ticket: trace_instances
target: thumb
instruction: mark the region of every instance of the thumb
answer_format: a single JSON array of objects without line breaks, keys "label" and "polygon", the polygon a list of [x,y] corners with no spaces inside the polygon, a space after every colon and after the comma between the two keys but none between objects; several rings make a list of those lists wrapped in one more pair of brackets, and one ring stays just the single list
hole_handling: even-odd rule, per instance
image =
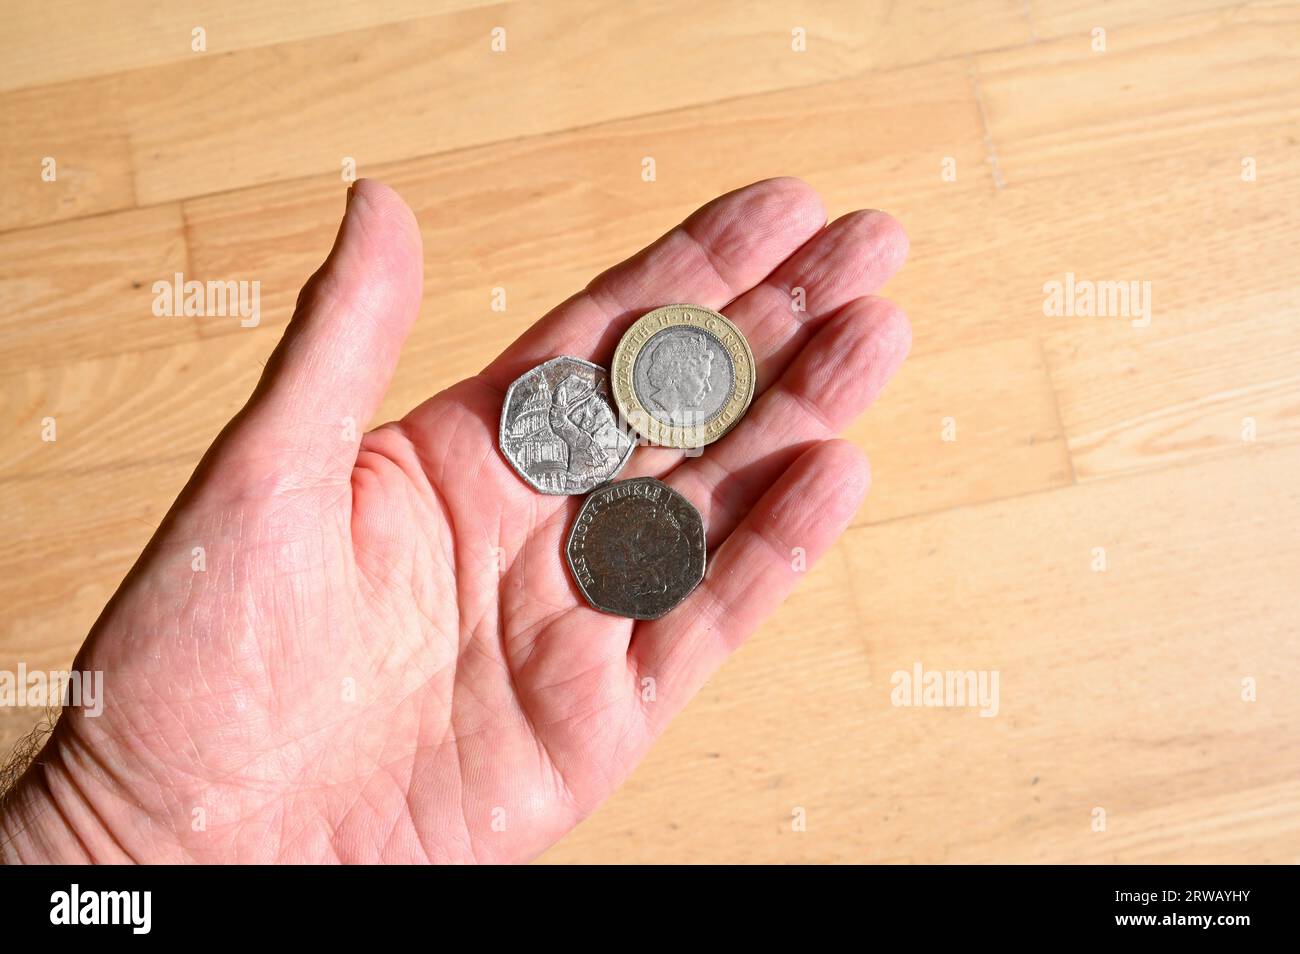
[{"label": "thumb", "polygon": [[413,213],[395,191],[377,181],[361,179],[349,191],[345,214],[330,255],[301,291],[293,317],[271,357],[251,400],[225,436],[226,450],[255,470],[274,467],[276,475],[252,473],[241,467],[245,477],[268,477],[296,483],[301,476],[324,480],[347,479],[355,462],[360,436],[388,389],[402,346],[417,315],[422,295],[423,252],[420,233]]}]

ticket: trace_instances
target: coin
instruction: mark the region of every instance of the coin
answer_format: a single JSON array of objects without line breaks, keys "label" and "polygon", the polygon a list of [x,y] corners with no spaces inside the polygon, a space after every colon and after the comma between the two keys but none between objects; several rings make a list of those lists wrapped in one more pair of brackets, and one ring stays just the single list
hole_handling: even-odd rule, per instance
[{"label": "coin", "polygon": [[626,463],[636,445],[634,437],[621,428],[609,400],[607,371],[596,364],[571,356],[560,356],[537,366],[513,382],[505,395],[498,438],[501,451],[517,472],[533,488],[547,494],[582,494],[614,478]]},{"label": "coin", "polygon": [[611,391],[623,419],[651,443],[678,448],[697,448],[718,440],[737,424],[752,400],[755,384],[755,358],[742,332],[723,315],[698,305],[678,304],[654,309],[637,320],[620,339],[611,367]]},{"label": "coin", "polygon": [[566,548],[567,563],[586,600],[595,608],[611,614],[639,619],[658,619],[683,600],[703,579],[706,558],[704,526],[700,514],[684,496],[655,478],[645,477],[610,484],[591,493],[586,499],[569,533]]}]

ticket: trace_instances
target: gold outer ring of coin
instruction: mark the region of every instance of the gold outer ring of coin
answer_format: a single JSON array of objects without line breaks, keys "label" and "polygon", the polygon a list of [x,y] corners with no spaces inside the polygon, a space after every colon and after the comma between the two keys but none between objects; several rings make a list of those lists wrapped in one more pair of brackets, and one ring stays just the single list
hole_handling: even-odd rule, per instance
[{"label": "gold outer ring of coin", "polygon": [[[738,327],[720,313],[699,305],[675,304],[654,309],[637,320],[622,337],[615,351],[610,370],[610,389],[622,418],[651,444],[686,449],[697,448],[718,440],[736,425],[749,407],[754,394],[756,365],[749,343]],[[673,426],[657,420],[637,397],[633,383],[633,374],[638,356],[655,334],[669,327],[695,327],[707,332],[719,341],[730,357],[734,375],[732,390],[722,408],[709,421],[693,426]]]}]

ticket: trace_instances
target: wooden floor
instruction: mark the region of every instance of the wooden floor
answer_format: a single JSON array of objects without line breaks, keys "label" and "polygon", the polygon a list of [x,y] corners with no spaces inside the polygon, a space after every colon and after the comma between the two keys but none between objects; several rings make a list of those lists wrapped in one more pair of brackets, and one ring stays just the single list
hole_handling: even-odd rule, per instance
[{"label": "wooden floor", "polygon": [[[865,205],[893,212],[912,235],[911,262],[887,290],[913,318],[916,347],[900,377],[851,435],[872,455],[875,488],[852,529],[785,608],[692,703],[626,787],[544,861],[1298,862],[1300,847],[1300,6],[1188,0],[972,0],[938,3],[655,0],[653,4],[455,0],[204,4],[27,0],[6,13],[0,80],[0,669],[63,667],[213,436],[247,396],[304,280],[329,248],[343,203],[342,163],[394,184],[418,212],[427,253],[425,306],[383,414],[391,416],[477,367],[538,315],[714,194],[769,175],[798,174],[822,191],[832,215]],[[187,278],[261,281],[262,323],[153,317],[151,283],[179,272]],[[893,705],[894,673],[923,669],[997,673],[997,716],[971,708]],[[1045,314],[1046,283],[1150,282],[1150,318]],[[13,744],[39,713],[0,708],[0,745]],[[508,311],[491,310],[493,287],[508,289]],[[40,439],[45,417],[57,420],[57,442]],[[494,27],[505,28],[506,51],[491,51]]]}]

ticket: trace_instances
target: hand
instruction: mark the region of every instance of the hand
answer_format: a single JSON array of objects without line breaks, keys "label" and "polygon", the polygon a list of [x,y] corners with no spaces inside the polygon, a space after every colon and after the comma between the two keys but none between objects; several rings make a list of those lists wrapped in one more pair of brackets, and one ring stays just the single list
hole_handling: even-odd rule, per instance
[{"label": "hand", "polygon": [[[802,547],[810,564],[833,543],[858,508],[869,478],[862,453],[833,436],[873,400],[910,348],[909,324],[893,306],[870,295],[902,264],[908,242],[896,222],[881,212],[856,212],[826,226],[819,198],[799,180],[777,178],[717,198],[644,251],[605,273],[538,322],[483,371],[424,402],[400,420],[350,440],[346,421],[367,422],[381,401],[422,297],[422,248],[415,218],[396,193],[373,181],[356,182],[332,253],[303,290],[294,316],[249,403],[223,431],[88,637],[75,668],[105,673],[105,709],[98,719],[69,708],[0,816],[0,855],[11,859],[122,861],[521,861],[545,850],[612,793],[711,673],[779,605],[798,578],[792,548]],[[676,301],[721,308],[747,335],[758,363],[757,394],[748,414],[728,436],[693,458],[665,448],[638,448],[622,477],[658,475],[696,504],[706,524],[710,567],[690,598],[657,622],[634,622],[589,609],[563,564],[563,538],[582,498],[538,495],[500,457],[496,437],[504,390],[524,370],[561,353],[607,363],[623,330],[645,310]],[[795,287],[805,288],[807,311],[791,309]],[[195,547],[203,547],[204,570],[193,570]]]}]

